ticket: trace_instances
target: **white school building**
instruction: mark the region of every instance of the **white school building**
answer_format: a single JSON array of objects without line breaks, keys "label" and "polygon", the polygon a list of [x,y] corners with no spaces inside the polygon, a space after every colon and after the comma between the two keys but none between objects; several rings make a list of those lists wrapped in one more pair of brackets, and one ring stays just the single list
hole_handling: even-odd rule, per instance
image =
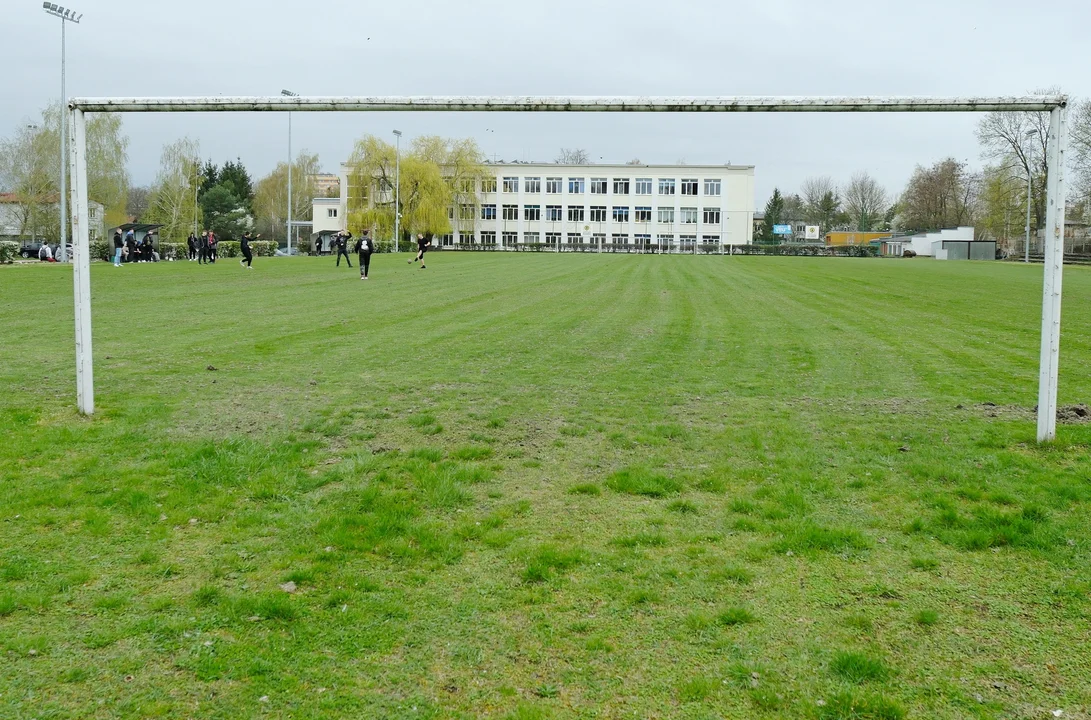
[{"label": "white school building", "polygon": [[[523,163],[490,163],[485,166],[490,176],[477,187],[478,207],[450,208],[453,232],[436,240],[441,246],[494,245],[499,249],[516,249],[524,244],[560,247],[606,248],[616,251],[638,250],[651,245],[674,251],[693,250],[696,242],[708,253],[733,245],[749,244],[753,241],[754,191],[754,166],[730,165],[574,165]],[[315,198],[313,208],[314,235],[343,229],[347,218],[349,165],[343,163],[340,169],[340,198]]]}]

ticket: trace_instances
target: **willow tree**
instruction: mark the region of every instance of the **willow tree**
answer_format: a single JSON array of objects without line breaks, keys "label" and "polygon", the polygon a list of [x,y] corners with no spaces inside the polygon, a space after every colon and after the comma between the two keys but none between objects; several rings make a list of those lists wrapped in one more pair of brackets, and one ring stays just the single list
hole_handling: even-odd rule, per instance
[{"label": "willow tree", "polygon": [[[281,161],[271,173],[258,181],[255,186],[253,205],[258,231],[269,240],[282,240],[286,234],[288,203],[288,164]],[[292,164],[292,216],[294,221],[312,220],[313,201],[317,192],[314,178],[320,171],[319,155],[302,151]]]},{"label": "willow tree", "polygon": [[[418,233],[441,235],[452,232],[451,217],[456,217],[460,232],[471,230],[478,213],[477,186],[485,173],[482,153],[472,140],[449,141],[435,136],[417,138],[400,160],[400,193],[396,186],[398,179],[397,149],[379,138],[369,135],[358,141],[349,162],[348,187],[348,227],[354,234],[369,228],[380,238],[392,237],[395,225],[395,211],[400,212],[402,236]],[[468,213],[452,210],[463,207],[473,210]]]},{"label": "willow tree", "polygon": [[176,142],[165,146],[161,155],[160,168],[149,201],[149,207],[145,215],[146,222],[162,224],[161,236],[165,241],[182,242],[202,221],[201,211],[197,201],[197,193],[201,179],[199,142],[185,137]]}]

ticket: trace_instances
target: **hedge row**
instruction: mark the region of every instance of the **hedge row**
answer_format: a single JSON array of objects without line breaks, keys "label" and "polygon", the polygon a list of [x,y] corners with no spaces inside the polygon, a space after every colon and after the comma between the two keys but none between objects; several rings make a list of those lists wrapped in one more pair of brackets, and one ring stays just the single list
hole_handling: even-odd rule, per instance
[{"label": "hedge row", "polygon": [[18,256],[20,248],[19,243],[14,241],[0,241],[0,263],[5,264],[13,263],[14,258]]}]

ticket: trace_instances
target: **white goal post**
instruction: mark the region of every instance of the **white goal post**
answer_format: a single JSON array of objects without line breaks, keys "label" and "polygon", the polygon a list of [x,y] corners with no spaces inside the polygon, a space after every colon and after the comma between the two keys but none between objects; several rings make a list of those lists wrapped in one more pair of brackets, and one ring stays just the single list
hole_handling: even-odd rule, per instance
[{"label": "white goal post", "polygon": [[296,97],[148,97],[80,98],[69,100],[71,191],[78,410],[87,415],[94,413],[94,397],[90,294],[85,113],[96,112],[322,112],[345,111],[368,112],[394,111],[455,112],[966,112],[1017,111],[1050,113],[1044,271],[1037,433],[1038,442],[1052,442],[1056,432],[1061,296],[1065,215],[1065,165],[1068,136],[1066,95],[991,97],[608,97],[518,96]]}]

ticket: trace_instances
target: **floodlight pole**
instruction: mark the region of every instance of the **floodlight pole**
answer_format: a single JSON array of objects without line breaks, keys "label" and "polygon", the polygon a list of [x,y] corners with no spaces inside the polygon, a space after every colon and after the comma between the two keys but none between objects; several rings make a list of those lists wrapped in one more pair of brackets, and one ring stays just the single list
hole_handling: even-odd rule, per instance
[{"label": "floodlight pole", "polygon": [[395,226],[394,249],[395,254],[400,251],[400,219],[401,215],[400,208],[400,140],[403,132],[396,129],[392,131],[396,137],[396,185],[395,189],[396,193],[395,206]]},{"label": "floodlight pole", "polygon": [[[1031,145],[1027,157],[1027,204],[1025,234],[1025,263],[1029,263],[1029,254],[1031,235],[1031,215],[1032,191],[1033,145]],[[1032,129],[1025,134],[1025,138],[1029,139],[1039,134],[1037,129]]]},{"label": "floodlight pole", "polygon": [[[293,223],[292,168],[293,163],[292,146],[292,115],[290,111],[288,113],[288,190],[287,195],[288,199],[287,220],[286,254],[290,258],[292,241]],[[287,97],[298,97],[298,94],[283,88],[281,95]]]},{"label": "floodlight pole", "polygon": [[43,2],[43,10],[61,20],[61,103],[59,116],[60,134],[60,189],[59,204],[60,236],[58,256],[58,262],[66,262],[67,258],[67,186],[67,163],[68,145],[67,124],[65,116],[66,106],[66,22],[79,23],[83,15],[48,2]]}]

